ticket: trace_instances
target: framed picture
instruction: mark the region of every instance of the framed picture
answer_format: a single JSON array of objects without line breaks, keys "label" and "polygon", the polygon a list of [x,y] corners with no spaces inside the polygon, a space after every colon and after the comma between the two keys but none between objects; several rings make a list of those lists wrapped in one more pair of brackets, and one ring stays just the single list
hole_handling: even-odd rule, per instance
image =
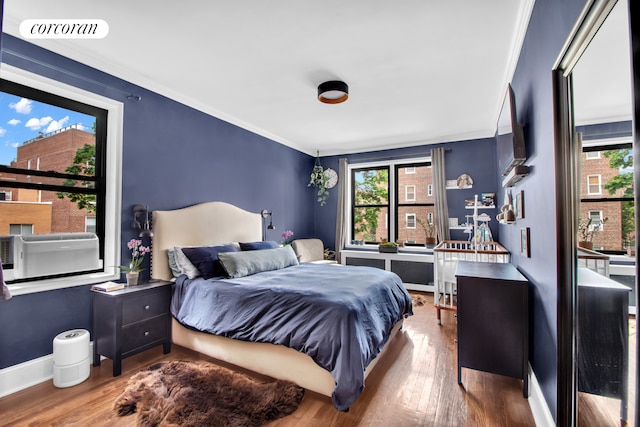
[{"label": "framed picture", "polygon": [[530,232],[528,227],[523,227],[525,228],[521,228],[521,255],[522,255],[528,258],[530,257]]},{"label": "framed picture", "polygon": [[514,207],[516,218],[517,219],[522,219],[525,217],[524,212],[524,192],[523,190],[518,192],[515,196]]}]

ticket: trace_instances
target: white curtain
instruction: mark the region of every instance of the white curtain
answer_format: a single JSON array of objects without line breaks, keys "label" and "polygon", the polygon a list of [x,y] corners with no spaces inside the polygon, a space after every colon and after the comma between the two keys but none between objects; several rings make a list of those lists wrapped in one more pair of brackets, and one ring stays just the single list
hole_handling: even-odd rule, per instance
[{"label": "white curtain", "polygon": [[336,225],[335,248],[335,258],[338,263],[341,263],[341,251],[344,247],[346,243],[346,239],[348,235],[348,225],[345,219],[348,200],[347,176],[348,170],[348,162],[346,158],[342,158],[339,160],[338,181],[338,197],[337,208]]},{"label": "white curtain", "polygon": [[433,187],[435,202],[435,209],[436,225],[438,241],[449,240],[450,236],[448,217],[448,207],[446,194],[445,161],[444,156],[445,152],[445,148],[436,148],[431,150],[432,165],[433,173]]}]

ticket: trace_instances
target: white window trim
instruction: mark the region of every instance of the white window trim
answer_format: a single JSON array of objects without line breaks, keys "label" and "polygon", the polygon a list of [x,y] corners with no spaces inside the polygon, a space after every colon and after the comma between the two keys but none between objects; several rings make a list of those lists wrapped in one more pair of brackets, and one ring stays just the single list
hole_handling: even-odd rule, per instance
[{"label": "white window trim", "polygon": [[604,220],[603,211],[601,210],[588,210],[588,218],[593,219],[592,212],[597,212],[598,214],[598,218],[599,224],[593,224],[593,222],[590,226],[590,229],[593,230],[604,231]]},{"label": "white window trim", "polygon": [[[417,217],[415,213],[406,213],[405,216],[406,229],[416,229],[416,227]],[[409,224],[409,218],[412,217],[413,217],[413,224],[415,225],[411,226]]]},{"label": "white window trim", "polygon": [[427,195],[428,197],[432,197],[433,195],[433,184],[428,184],[427,187]]},{"label": "white window trim", "polygon": [[[405,185],[405,201],[415,201],[416,199],[416,186],[414,185]],[[411,193],[413,197],[409,198],[409,196]]]},{"label": "white window trim", "polygon": [[120,259],[121,237],[121,182],[124,103],[59,82],[3,63],[0,69],[0,78],[10,81],[107,110],[107,156],[106,170],[107,174],[105,204],[105,248],[102,272],[59,278],[33,281],[8,285],[14,296],[95,283],[107,280],[117,280],[120,275],[116,266],[121,264]]},{"label": "white window trim", "polygon": [[[599,159],[601,158],[600,151],[590,151],[585,153],[585,159],[588,160],[592,160]],[[594,155],[595,153],[595,157]]]},{"label": "white window trim", "polygon": [[[602,193],[602,179],[600,174],[588,174],[586,178],[587,190],[587,194],[590,195],[601,195]],[[590,177],[597,177],[598,179],[598,192],[592,192],[591,189],[591,185],[589,182]]]},{"label": "white window trim", "polygon": [[405,169],[404,167],[405,173],[406,174],[415,174],[416,172],[416,171],[415,167],[406,167]]},{"label": "white window trim", "polygon": [[[389,188],[395,188],[395,174],[391,172],[395,166],[410,163],[419,163],[432,162],[432,158],[430,157],[424,157],[408,158],[375,162],[349,163],[347,169],[347,182],[346,184],[348,189],[347,206],[345,217],[346,224],[350,226],[352,218],[351,212],[352,200],[352,195],[350,190],[352,187],[352,169],[356,169],[385,166],[389,166],[390,170],[389,177]],[[387,227],[391,227],[391,231],[395,230],[395,215],[390,215],[388,211]],[[389,204],[389,210],[394,209],[396,196],[394,191],[390,191]],[[346,243],[344,249],[355,248],[360,249],[363,246]],[[393,242],[398,237],[391,235]],[[378,245],[365,245],[374,248]]]}]

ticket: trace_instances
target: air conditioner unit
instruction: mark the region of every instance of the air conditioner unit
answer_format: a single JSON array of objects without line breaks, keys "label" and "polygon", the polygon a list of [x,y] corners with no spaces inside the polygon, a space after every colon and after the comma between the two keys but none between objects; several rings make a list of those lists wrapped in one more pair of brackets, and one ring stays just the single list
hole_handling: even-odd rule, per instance
[{"label": "air conditioner unit", "polygon": [[14,235],[14,279],[19,279],[68,273],[72,272],[92,270],[100,268],[98,237],[92,233],[53,233],[55,234],[31,235]]}]

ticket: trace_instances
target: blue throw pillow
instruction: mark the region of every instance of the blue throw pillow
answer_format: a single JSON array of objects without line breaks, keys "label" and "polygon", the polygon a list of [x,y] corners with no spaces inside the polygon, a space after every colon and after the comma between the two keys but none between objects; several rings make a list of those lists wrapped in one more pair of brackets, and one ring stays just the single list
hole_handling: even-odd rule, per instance
[{"label": "blue throw pillow", "polygon": [[254,242],[240,242],[240,247],[242,251],[261,250],[268,249],[272,249],[280,247],[278,243],[274,241],[258,241]]},{"label": "blue throw pillow", "polygon": [[191,262],[198,270],[203,278],[208,279],[208,278],[226,276],[226,272],[219,260],[219,254],[227,252],[236,252],[237,250],[235,246],[231,244],[226,245],[198,247],[186,247],[182,248],[183,252]]},{"label": "blue throw pillow", "polygon": [[234,278],[239,278],[265,271],[277,270],[298,264],[297,258],[291,246],[285,246],[272,249],[248,251],[231,253],[220,253],[219,258],[229,277]]}]

